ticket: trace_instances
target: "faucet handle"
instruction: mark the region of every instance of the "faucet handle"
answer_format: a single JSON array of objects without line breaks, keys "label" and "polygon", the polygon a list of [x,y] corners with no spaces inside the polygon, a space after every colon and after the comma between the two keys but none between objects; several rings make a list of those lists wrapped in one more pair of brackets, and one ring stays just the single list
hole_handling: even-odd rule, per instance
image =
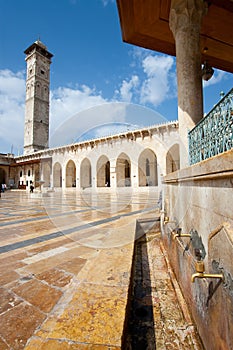
[{"label": "faucet handle", "polygon": [[205,271],[204,262],[202,260],[198,260],[198,262],[197,260],[195,264],[196,272],[201,273],[203,273]]}]

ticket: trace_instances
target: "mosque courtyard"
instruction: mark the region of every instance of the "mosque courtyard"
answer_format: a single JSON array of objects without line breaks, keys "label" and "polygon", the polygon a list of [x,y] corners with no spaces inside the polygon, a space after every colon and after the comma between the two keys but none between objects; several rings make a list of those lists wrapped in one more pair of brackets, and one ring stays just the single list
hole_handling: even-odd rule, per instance
[{"label": "mosque courtyard", "polygon": [[158,196],[152,189],[136,192],[125,188],[113,193],[106,189],[100,192],[95,192],[88,189],[81,192],[71,188],[65,192],[50,192],[46,197],[40,194],[17,190],[5,191],[0,199],[0,336],[0,350],[17,349],[36,350],[111,349],[202,349],[196,330],[171,268],[160,238]]}]

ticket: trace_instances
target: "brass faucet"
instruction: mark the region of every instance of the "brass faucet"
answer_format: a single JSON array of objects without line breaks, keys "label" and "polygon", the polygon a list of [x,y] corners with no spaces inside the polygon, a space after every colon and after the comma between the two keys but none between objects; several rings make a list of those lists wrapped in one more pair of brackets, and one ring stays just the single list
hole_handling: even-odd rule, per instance
[{"label": "brass faucet", "polygon": [[196,278],[217,278],[223,280],[224,280],[224,278],[223,274],[213,274],[205,273],[204,262],[202,261],[196,261],[196,270],[197,272],[192,275],[191,280],[193,282],[194,282]]},{"label": "brass faucet", "polygon": [[164,224],[172,223],[176,223],[176,221],[169,221],[169,217],[165,216],[164,219]]},{"label": "brass faucet", "polygon": [[177,228],[172,231],[173,233],[173,239],[176,239],[178,237],[190,237],[191,239],[191,234],[187,234],[183,233],[182,235],[181,231],[182,233],[182,228]]}]

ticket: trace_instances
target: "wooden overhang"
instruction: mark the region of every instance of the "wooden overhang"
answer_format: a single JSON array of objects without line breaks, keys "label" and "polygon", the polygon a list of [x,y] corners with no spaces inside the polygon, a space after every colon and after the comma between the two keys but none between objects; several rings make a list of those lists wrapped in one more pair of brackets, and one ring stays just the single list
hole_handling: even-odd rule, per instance
[{"label": "wooden overhang", "polygon": [[[118,9],[122,33],[123,41],[135,45],[163,53],[175,56],[175,44],[172,32],[169,27],[169,16],[171,0],[117,0]],[[206,2],[208,3],[208,13],[204,16],[200,36],[200,49],[202,53],[202,62],[207,61],[213,67],[233,73],[233,0],[211,0]]]}]

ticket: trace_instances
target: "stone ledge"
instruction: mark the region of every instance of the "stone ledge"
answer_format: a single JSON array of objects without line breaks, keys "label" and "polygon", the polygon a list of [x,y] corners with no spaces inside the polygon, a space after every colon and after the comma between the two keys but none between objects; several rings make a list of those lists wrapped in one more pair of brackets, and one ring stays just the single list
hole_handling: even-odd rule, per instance
[{"label": "stone ledge", "polygon": [[163,180],[163,183],[172,183],[189,181],[202,180],[206,180],[220,178],[227,178],[233,176],[233,149],[228,151],[210,158],[191,166],[166,175]]}]

